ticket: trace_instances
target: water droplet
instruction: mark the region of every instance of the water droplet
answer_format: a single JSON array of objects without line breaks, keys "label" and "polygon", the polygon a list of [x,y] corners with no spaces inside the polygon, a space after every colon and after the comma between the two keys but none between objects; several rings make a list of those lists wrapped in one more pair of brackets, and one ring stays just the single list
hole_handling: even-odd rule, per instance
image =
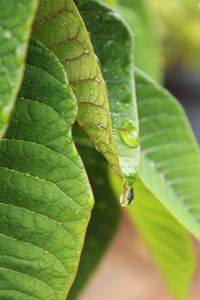
[{"label": "water droplet", "polygon": [[139,141],[138,132],[136,128],[132,123],[133,122],[128,121],[126,122],[124,122],[122,127],[119,131],[119,133],[121,140],[129,146],[135,148],[139,145]]},{"label": "water droplet", "polygon": [[125,189],[121,196],[120,197],[120,202],[121,206],[125,207],[130,205],[133,204],[134,198],[134,191],[132,187],[131,188]]}]

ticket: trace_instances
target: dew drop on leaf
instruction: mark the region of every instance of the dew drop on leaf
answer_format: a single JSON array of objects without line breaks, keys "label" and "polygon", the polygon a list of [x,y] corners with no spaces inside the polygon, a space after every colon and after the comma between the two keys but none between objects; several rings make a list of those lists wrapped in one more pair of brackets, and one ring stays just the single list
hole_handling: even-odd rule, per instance
[{"label": "dew drop on leaf", "polygon": [[128,122],[124,122],[124,123],[120,130],[119,129],[119,134],[122,141],[129,146],[133,148],[134,148],[138,147],[139,143],[139,141],[138,132],[136,128],[131,122],[127,121]]}]

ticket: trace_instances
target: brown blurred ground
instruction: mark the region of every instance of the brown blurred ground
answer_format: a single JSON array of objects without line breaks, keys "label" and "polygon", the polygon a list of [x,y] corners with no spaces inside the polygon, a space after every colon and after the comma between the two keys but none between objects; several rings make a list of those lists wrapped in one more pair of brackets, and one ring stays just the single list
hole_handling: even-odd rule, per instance
[{"label": "brown blurred ground", "polygon": [[[169,300],[171,299],[166,289],[158,272],[155,267],[147,250],[129,222],[124,216],[122,223],[116,236],[114,239],[112,244],[96,272],[78,300]],[[189,300],[200,300],[200,263],[199,264],[193,282],[190,295]],[[200,246],[199,244],[195,243],[195,245],[198,257],[198,261],[200,262]]]}]

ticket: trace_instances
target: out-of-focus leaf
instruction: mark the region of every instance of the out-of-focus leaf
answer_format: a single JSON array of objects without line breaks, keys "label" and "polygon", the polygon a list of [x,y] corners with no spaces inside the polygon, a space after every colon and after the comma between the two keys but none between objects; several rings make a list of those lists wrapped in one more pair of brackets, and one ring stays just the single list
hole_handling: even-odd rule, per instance
[{"label": "out-of-focus leaf", "polygon": [[[172,95],[142,72],[138,70],[136,72],[136,87],[140,125],[141,137],[141,164],[139,172],[139,180],[135,183],[136,199],[135,206],[128,209],[131,216],[135,221],[142,235],[150,249],[167,284],[175,300],[183,300],[187,299],[187,294],[194,268],[195,262],[190,241],[186,232],[185,228],[195,236],[200,239],[200,206],[199,202],[200,192],[200,152],[190,128],[184,112],[180,105]],[[119,182],[111,176],[113,186],[119,195]]]},{"label": "out-of-focus leaf", "polygon": [[95,204],[87,232],[84,246],[78,271],[77,276],[68,296],[67,299],[71,300],[73,299],[77,299],[78,295],[91,276],[109,245],[111,240],[117,229],[120,219],[120,213],[118,201],[116,200],[116,196],[113,192],[110,186],[107,164],[100,154],[94,149],[92,144],[85,135],[81,132],[80,128],[76,127],[73,136],[75,137],[75,141],[86,168],[93,191],[95,199]]},{"label": "out-of-focus leaf", "polygon": [[67,82],[66,75],[62,66],[54,55],[37,41],[32,41],[28,56],[24,81],[16,103],[16,108],[8,129],[6,137],[0,143],[0,279],[0,299],[26,300],[31,299],[63,300],[66,296],[74,279],[77,269],[85,233],[93,203],[93,198],[83,165],[72,141],[71,129],[76,116],[76,101]]},{"label": "out-of-focus leaf", "polygon": [[85,130],[100,152],[106,157],[116,174],[121,175],[121,171],[119,166],[119,162],[113,137],[109,108],[105,84],[87,31],[76,6],[72,0],[61,0],[57,1],[51,0],[41,0],[34,28],[33,35],[53,51],[62,63],[67,73],[70,85],[77,99],[79,108],[77,118],[79,123]]},{"label": "out-of-focus leaf", "polygon": [[117,0],[104,0],[101,2],[103,2],[111,6],[111,7],[115,7],[117,3]]},{"label": "out-of-focus leaf", "polygon": [[167,65],[170,66],[175,64],[188,65],[192,65],[192,67],[199,70],[200,66],[199,56],[200,48],[200,11],[197,0],[170,0],[166,1],[154,0],[150,0],[145,3],[154,15],[157,25],[157,30],[163,43],[163,48],[165,52],[166,60]]},{"label": "out-of-focus leaf", "polygon": [[135,188],[137,200],[134,207],[133,205],[129,210],[129,214],[136,224],[140,233],[150,250],[161,272],[172,295],[175,300],[184,300],[188,299],[188,292],[195,265],[195,260],[192,246],[188,235],[186,231],[168,211],[164,208],[160,202],[145,186],[139,179],[136,183]]},{"label": "out-of-focus leaf", "polygon": [[139,176],[142,181],[145,185],[174,217],[195,236],[200,239],[200,168],[200,152],[184,112],[180,105],[173,96],[143,73],[137,70],[136,73],[136,86],[140,123],[142,156],[141,161]]},{"label": "out-of-focus leaf", "polygon": [[75,1],[87,28],[90,33],[91,39],[95,52],[99,58],[102,72],[108,88],[108,95],[110,107],[110,111],[113,128],[113,132],[122,172],[129,186],[132,186],[138,170],[139,154],[138,121],[134,82],[132,71],[133,66],[132,53],[132,36],[130,30],[118,14],[105,5],[100,3],[99,1],[90,0],[86,1],[77,0]]},{"label": "out-of-focus leaf", "polygon": [[3,0],[0,5],[0,138],[4,135],[8,125],[9,120],[20,85],[22,80],[26,54],[30,32],[38,1],[36,0],[19,0],[17,1],[13,0],[7,1]]},{"label": "out-of-focus leaf", "polygon": [[117,6],[117,9],[121,15],[125,18],[132,30],[134,34],[134,41],[135,39],[134,47],[134,51],[135,65],[149,75],[159,81],[162,79],[162,71],[163,67],[161,48],[161,42],[158,38],[154,22],[153,23],[152,16],[148,10],[144,0],[118,0],[119,4],[121,4]]}]

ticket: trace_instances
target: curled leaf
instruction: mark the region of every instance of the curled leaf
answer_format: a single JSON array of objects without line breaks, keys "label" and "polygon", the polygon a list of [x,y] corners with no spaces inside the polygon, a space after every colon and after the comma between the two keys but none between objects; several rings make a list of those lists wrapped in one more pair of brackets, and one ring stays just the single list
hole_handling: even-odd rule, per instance
[{"label": "curled leaf", "polygon": [[75,95],[78,102],[78,113],[77,120],[87,133],[96,146],[97,149],[103,154],[110,164],[115,172],[119,175],[121,173],[113,135],[105,84],[87,31],[78,11],[72,0],[63,0],[59,1],[45,0],[41,0],[40,5],[33,32],[33,35],[48,47],[59,59],[62,63],[67,73],[70,85]]},{"label": "curled leaf", "polygon": [[92,43],[101,65],[101,69],[108,88],[108,95],[110,107],[110,113],[112,121],[114,140],[116,144],[118,157],[125,188],[121,198],[122,205],[131,204],[133,196],[132,187],[138,171],[140,150],[139,145],[139,134],[137,110],[135,91],[133,72],[132,73],[133,66],[132,51],[133,53],[132,36],[130,30],[118,14],[105,5],[100,3],[99,1],[91,0],[86,1],[76,0],[76,3],[84,20],[91,37]]}]

